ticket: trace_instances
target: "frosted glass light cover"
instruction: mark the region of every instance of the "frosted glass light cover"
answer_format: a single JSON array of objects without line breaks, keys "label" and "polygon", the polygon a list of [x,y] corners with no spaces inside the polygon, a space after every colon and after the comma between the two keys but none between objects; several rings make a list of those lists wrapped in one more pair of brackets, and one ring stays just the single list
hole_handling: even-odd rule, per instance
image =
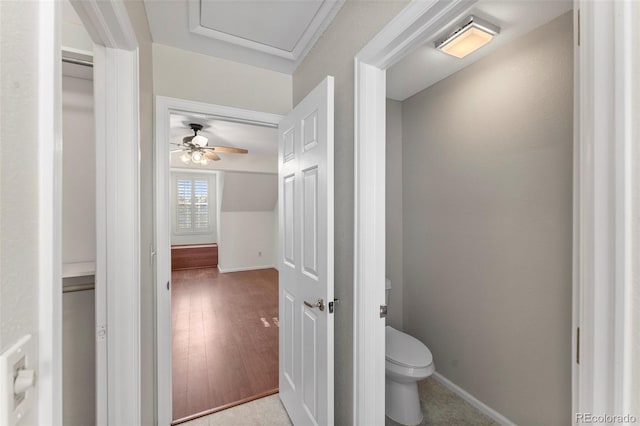
[{"label": "frosted glass light cover", "polygon": [[471,26],[462,31],[454,38],[444,45],[440,46],[440,50],[448,54],[458,58],[462,58],[490,42],[493,38],[493,34],[486,32],[479,28]]}]

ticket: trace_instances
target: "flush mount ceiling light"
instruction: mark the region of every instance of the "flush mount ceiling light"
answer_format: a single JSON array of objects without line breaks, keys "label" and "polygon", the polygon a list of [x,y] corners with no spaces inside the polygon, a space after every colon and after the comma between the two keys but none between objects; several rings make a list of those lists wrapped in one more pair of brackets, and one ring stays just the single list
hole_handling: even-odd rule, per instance
[{"label": "flush mount ceiling light", "polygon": [[458,58],[462,58],[490,42],[500,31],[499,27],[479,18],[475,16],[471,15],[464,20],[462,24],[444,38],[436,41],[435,47],[443,52]]}]

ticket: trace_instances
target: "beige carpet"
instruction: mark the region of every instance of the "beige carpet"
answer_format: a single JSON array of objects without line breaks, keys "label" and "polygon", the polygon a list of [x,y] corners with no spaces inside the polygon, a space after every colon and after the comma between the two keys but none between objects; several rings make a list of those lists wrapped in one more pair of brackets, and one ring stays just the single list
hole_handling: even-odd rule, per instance
[{"label": "beige carpet", "polygon": [[[419,392],[424,419],[420,426],[449,426],[453,425],[460,426],[496,426],[500,425],[488,417],[433,378],[430,377],[418,383]],[[400,426],[398,423],[386,417],[386,426]]]}]

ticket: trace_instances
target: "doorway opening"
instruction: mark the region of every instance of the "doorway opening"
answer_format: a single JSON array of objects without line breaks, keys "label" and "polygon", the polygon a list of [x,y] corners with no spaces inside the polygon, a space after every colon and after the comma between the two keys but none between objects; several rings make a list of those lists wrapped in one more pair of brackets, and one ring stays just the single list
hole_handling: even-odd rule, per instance
[{"label": "doorway opening", "polygon": [[96,371],[95,300],[96,244],[96,145],[94,118],[93,43],[82,21],[78,16],[70,2],[64,1],[62,5],[62,226],[62,377],[63,424],[71,426],[96,424]]},{"label": "doorway opening", "polygon": [[[371,363],[360,362],[387,341],[384,324],[369,316],[385,303],[385,277],[391,278],[387,323],[426,344],[435,367],[429,389],[421,388],[421,399],[438,385],[441,392],[453,393],[462,405],[471,405],[479,417],[487,416],[500,424],[511,424],[510,418],[521,419],[514,409],[470,386],[463,371],[486,372],[477,361],[492,361],[491,348],[478,359],[480,344],[464,349],[478,334],[472,328],[497,332],[501,325],[482,323],[479,318],[489,319],[496,311],[470,321],[466,318],[479,306],[470,306],[456,317],[446,317],[465,303],[482,301],[497,285],[497,278],[480,294],[466,300],[464,287],[477,292],[489,270],[480,266],[490,255],[486,250],[470,250],[483,231],[493,229],[483,240],[493,243],[516,221],[481,225],[480,218],[499,218],[494,206],[512,203],[522,219],[529,213],[516,206],[536,193],[538,209],[546,203],[546,229],[557,225],[559,232],[543,234],[555,249],[562,252],[543,268],[549,278],[553,269],[553,292],[559,296],[546,305],[559,328],[553,331],[554,348],[546,348],[549,355],[564,360],[558,366],[563,393],[551,401],[556,416],[569,423],[572,394],[572,370],[568,363],[574,352],[572,256],[573,236],[573,154],[574,20],[571,2],[548,2],[536,11],[535,24],[531,13],[522,13],[523,21],[516,24],[498,13],[501,8],[525,6],[478,1],[471,4],[454,1],[425,6],[412,3],[356,56],[356,139],[355,296],[357,318],[355,336],[355,423],[372,423],[386,414],[381,408],[372,413],[371,407],[383,405],[385,391],[373,392],[369,389],[385,389],[385,353],[376,356],[376,374],[371,376]],[[511,94],[506,88],[517,84],[528,97],[514,98],[502,111],[502,118],[535,105],[542,90],[532,91],[529,82],[518,79],[485,81],[482,88],[473,85],[492,72],[494,77],[507,71],[508,66],[498,66],[512,44],[535,36],[534,31],[562,19],[553,29],[541,29],[537,39],[563,34],[550,42],[560,49],[553,67],[563,67],[556,76],[536,75],[548,81],[536,83],[547,91],[561,80],[562,91],[552,93],[563,101],[552,106],[563,110],[545,123],[560,134],[556,139],[538,135],[525,116],[520,122],[522,132],[515,138],[521,143],[535,139],[540,145],[534,152],[507,161],[519,148],[495,145],[506,129],[495,123],[474,121],[484,114],[497,113],[494,102]],[[449,57],[434,47],[450,27],[473,14],[503,26],[501,31],[489,44],[463,59]],[[545,174],[527,189],[528,181],[515,169],[508,173],[514,179],[498,179],[497,171],[518,162],[537,161],[544,150],[553,159],[555,183],[548,192],[534,188],[552,175]],[[503,270],[493,278],[508,276],[533,257],[514,258],[523,250],[515,250],[496,265]],[[390,129],[379,126],[395,111],[395,146],[388,146]],[[464,272],[475,268],[477,282],[463,279]],[[416,396],[417,416],[408,423],[424,418]],[[510,283],[528,281],[536,273],[529,273]],[[509,200],[492,205],[502,191]],[[522,50],[510,53],[512,58],[524,56]],[[477,360],[465,361],[466,354],[474,354]],[[518,246],[514,237],[504,246]],[[492,185],[477,178],[497,179]],[[537,250],[536,255],[544,258],[549,252]],[[454,107],[456,119],[446,120]],[[513,299],[500,305],[513,308]],[[386,405],[394,403],[387,393]],[[488,90],[489,96],[483,99],[482,90]],[[556,191],[554,200],[545,197]],[[516,181],[524,186],[515,191]]]},{"label": "doorway opening", "polygon": [[273,394],[278,392],[278,273],[276,269],[277,235],[277,128],[227,121],[221,118],[181,112],[170,114],[170,138],[166,147],[170,150],[171,271],[172,383],[173,424],[177,424]]},{"label": "doorway opening", "polygon": [[158,379],[159,423],[179,424],[278,392],[278,332],[279,326],[277,252],[277,164],[279,116],[169,98],[158,97],[156,108],[156,201],[161,208],[156,208],[158,276],[157,301],[158,311]]},{"label": "doorway opening", "polygon": [[[443,66],[459,65],[462,60],[439,51],[429,42],[387,70],[386,205],[387,274],[389,291],[387,326],[423,343],[435,369],[417,377],[421,408],[413,415],[436,419],[447,413],[452,423],[522,423],[526,417],[535,423],[570,423],[571,387],[571,349],[572,271],[573,85],[573,13],[571,4],[547,2],[541,5],[526,4],[508,5],[513,18],[491,42],[468,56],[484,54],[450,75]],[[486,383],[487,376],[501,377],[501,389],[512,388],[527,376],[539,378],[540,387],[529,379],[528,395],[534,394],[544,413],[504,403],[514,394],[490,387],[474,388],[474,383]],[[481,1],[468,13],[496,21],[497,7],[490,9]],[[537,360],[548,367],[543,371],[522,360],[535,351]],[[417,72],[415,64],[419,55],[430,73]],[[387,354],[405,344],[387,339]],[[391,397],[386,416],[400,415]],[[540,21],[531,22],[528,7],[536,7]]]}]

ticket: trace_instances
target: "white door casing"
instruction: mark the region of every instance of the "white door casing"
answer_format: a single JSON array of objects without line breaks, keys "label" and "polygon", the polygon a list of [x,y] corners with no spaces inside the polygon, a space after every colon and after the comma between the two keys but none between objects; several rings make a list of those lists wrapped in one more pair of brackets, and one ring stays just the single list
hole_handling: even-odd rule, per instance
[{"label": "white door casing", "polygon": [[334,79],[329,75],[287,115],[279,126],[278,184],[279,212],[279,311],[280,319],[279,348],[279,381],[280,397],[294,424],[330,425],[334,423],[334,319],[333,312],[334,283],[333,168],[334,108]]}]

